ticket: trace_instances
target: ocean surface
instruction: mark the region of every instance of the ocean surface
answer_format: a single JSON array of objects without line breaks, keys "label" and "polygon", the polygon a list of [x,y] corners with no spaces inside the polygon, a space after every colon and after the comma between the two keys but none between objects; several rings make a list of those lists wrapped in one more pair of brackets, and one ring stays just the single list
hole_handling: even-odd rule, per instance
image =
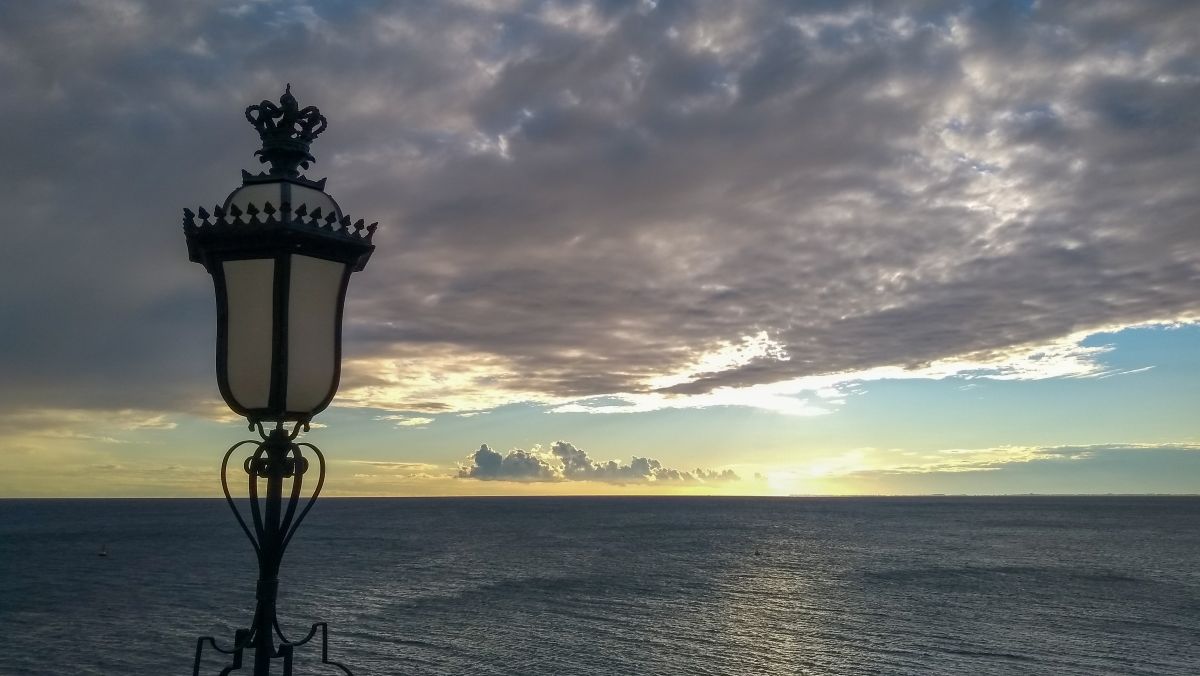
[{"label": "ocean surface", "polygon": [[[322,499],[300,530],[283,564],[280,611],[286,633],[301,635],[314,620],[331,623],[331,658],[350,666],[356,675],[915,674],[1192,675],[1200,673],[1200,498],[934,498],[572,498]],[[255,572],[251,549],[222,500],[0,500],[0,673],[4,676],[188,676],[198,635],[215,635],[224,646],[251,617]],[[319,649],[309,646],[300,651],[296,676],[341,673],[319,663]],[[213,653],[201,673],[216,675],[225,664]]]}]

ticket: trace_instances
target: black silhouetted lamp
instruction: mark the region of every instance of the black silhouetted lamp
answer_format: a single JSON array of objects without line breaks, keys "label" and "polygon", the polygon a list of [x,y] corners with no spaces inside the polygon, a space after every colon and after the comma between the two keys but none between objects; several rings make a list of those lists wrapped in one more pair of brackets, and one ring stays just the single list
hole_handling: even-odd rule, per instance
[{"label": "black silhouetted lamp", "polygon": [[[225,453],[220,476],[228,503],[258,554],[260,569],[255,616],[249,628],[237,631],[233,646],[223,650],[210,636],[198,640],[193,676],[198,676],[204,644],[233,657],[225,673],[240,668],[244,649],[254,649],[254,676],[269,676],[271,660],[282,659],[284,676],[292,675],[292,650],[322,632],[322,661],[350,673],[344,666],[328,660],[326,624],[316,623],[302,640],[287,641],[274,616],[279,565],[288,543],[319,494],[325,475],[325,459],[315,445],[294,441],[302,428],[334,399],[340,376],[342,315],[350,275],[363,269],[375,247],[371,242],[377,224],[353,222],[324,190],[325,179],[311,181],[298,172],[315,161],[309,151],[311,142],[326,128],[326,120],[315,106],[300,109],[288,86],[278,105],[266,100],[247,108],[245,115],[261,136],[262,148],[255,153],[271,170],[255,175],[242,171],[242,185],[211,211],[184,209],[184,227],[190,260],[204,265],[214,280],[217,309],[217,379],[221,395],[232,410],[246,418],[262,439],[238,442]],[[248,479],[251,525],[247,525],[228,490],[227,467],[234,450],[249,443],[257,446],[243,464]],[[302,495],[303,481],[310,465],[301,448],[311,450],[318,461],[318,480],[310,498]],[[259,500],[259,480],[266,481],[265,498]],[[290,483],[286,504],[283,498],[284,480]]]}]

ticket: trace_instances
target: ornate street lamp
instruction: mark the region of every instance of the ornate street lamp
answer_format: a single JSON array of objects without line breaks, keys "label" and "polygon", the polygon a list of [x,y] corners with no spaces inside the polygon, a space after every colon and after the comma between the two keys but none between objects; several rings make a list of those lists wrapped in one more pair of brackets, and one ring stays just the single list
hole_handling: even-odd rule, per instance
[{"label": "ornate street lamp", "polygon": [[[311,143],[327,126],[317,107],[299,107],[288,86],[278,105],[266,100],[246,108],[246,117],[260,135],[263,147],[255,153],[271,170],[255,175],[242,171],[242,185],[211,211],[184,209],[184,227],[190,260],[202,264],[214,280],[217,308],[217,379],[221,395],[232,410],[246,418],[261,438],[237,443],[225,453],[221,466],[221,482],[228,504],[256,551],[259,567],[256,611],[249,628],[237,630],[232,647],[222,649],[211,636],[198,639],[193,674],[198,676],[204,644],[233,657],[221,675],[241,668],[244,650],[254,649],[254,676],[269,676],[272,660],[282,660],[284,676],[291,676],[293,649],[312,640],[321,631],[322,661],[351,674],[347,668],[328,659],[327,625],[317,622],[302,640],[287,641],[276,619],[278,572],[284,551],[321,491],[325,475],[325,458],[313,444],[294,441],[302,428],[307,432],[311,418],[327,407],[336,392],[340,376],[341,320],[350,274],[363,269],[375,247],[371,242],[377,224],[352,223],[324,188],[325,180],[311,181],[298,172],[315,161],[309,151]],[[227,470],[231,454],[248,443],[255,446],[241,466],[247,474],[251,525],[244,519],[230,493]],[[301,492],[311,464],[302,449],[308,449],[317,460],[316,487],[306,499]],[[260,500],[259,480],[265,481],[265,496]],[[284,499],[284,481],[291,483]]]}]

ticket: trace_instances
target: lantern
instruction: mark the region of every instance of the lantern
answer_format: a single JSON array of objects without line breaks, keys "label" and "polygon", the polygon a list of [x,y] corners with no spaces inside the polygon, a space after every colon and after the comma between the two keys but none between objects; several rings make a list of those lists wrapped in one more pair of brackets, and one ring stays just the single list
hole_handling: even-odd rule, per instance
[{"label": "lantern", "polygon": [[351,274],[364,268],[374,248],[372,240],[376,226],[352,221],[324,189],[325,179],[313,181],[299,175],[314,159],[309,152],[311,142],[326,128],[326,121],[315,106],[300,109],[288,86],[278,105],[267,100],[246,109],[246,117],[259,133],[263,147],[255,153],[271,170],[255,175],[242,171],[242,185],[212,210],[185,211],[184,226],[190,260],[202,264],[214,279],[217,307],[217,379],[221,394],[230,408],[253,423],[292,421],[304,424],[329,405],[336,392],[340,374],[341,328],[346,291]]}]

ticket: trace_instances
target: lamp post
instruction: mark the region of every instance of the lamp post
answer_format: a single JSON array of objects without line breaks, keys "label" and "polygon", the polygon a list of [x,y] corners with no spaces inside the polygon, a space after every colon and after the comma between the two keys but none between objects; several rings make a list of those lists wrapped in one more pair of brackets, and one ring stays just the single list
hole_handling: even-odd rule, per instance
[{"label": "lamp post", "polygon": [[[260,438],[237,443],[226,452],[221,464],[221,482],[228,504],[256,551],[259,568],[255,614],[248,628],[237,630],[232,647],[222,649],[211,636],[198,639],[193,674],[198,676],[204,645],[232,657],[222,676],[241,668],[244,650],[254,650],[254,676],[269,676],[273,660],[282,660],[283,676],[291,676],[293,648],[309,642],[321,631],[322,661],[350,674],[349,668],[328,659],[327,625],[316,622],[302,640],[287,641],[275,617],[279,566],[286,548],[321,491],[325,475],[324,455],[313,444],[295,441],[302,428],[307,432],[311,418],[326,408],[336,393],[340,374],[341,327],[345,295],[351,274],[363,269],[374,249],[372,238],[377,224],[353,222],[324,190],[325,179],[313,182],[299,173],[315,161],[308,148],[327,125],[316,106],[300,108],[288,87],[277,105],[265,100],[246,109],[246,117],[259,133],[263,146],[255,153],[270,170],[256,175],[242,171],[242,185],[211,211],[184,209],[184,228],[190,260],[202,264],[214,280],[217,309],[216,375],[221,395],[233,411],[245,417]],[[241,465],[247,476],[250,513],[249,525],[232,498],[227,471],[232,453],[246,445],[254,446]],[[316,459],[317,479],[311,495],[303,496],[303,484],[312,469],[306,450]]]}]

